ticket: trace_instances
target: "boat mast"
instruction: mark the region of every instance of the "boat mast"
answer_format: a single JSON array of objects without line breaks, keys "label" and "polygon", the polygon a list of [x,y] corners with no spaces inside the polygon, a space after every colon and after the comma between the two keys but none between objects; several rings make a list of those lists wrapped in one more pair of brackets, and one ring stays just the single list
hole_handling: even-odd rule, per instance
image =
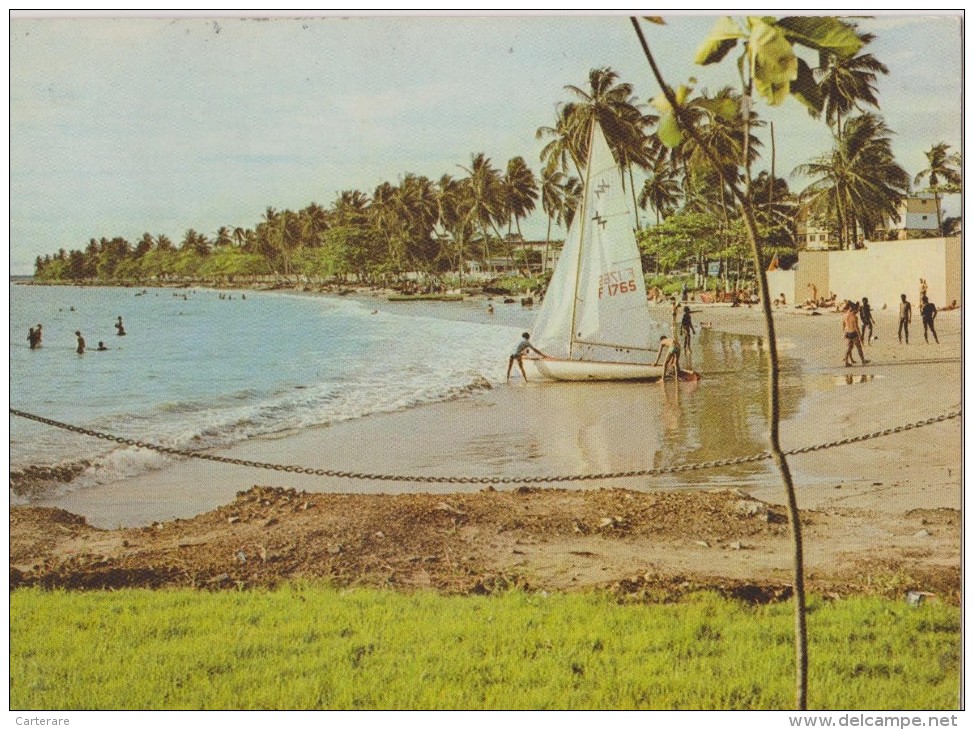
[{"label": "boat mast", "polygon": [[588,159],[583,187],[581,206],[582,217],[580,222],[578,253],[576,267],[575,281],[572,305],[571,330],[569,340],[569,347],[568,360],[572,359],[576,328],[576,320],[578,296],[581,270],[587,213],[587,205],[593,153],[594,132],[597,120],[593,117],[589,140]]}]

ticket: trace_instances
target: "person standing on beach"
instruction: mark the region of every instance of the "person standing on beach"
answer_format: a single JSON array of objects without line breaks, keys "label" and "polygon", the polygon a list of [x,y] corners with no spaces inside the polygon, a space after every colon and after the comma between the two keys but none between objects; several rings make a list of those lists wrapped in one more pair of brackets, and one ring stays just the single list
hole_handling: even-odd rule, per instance
[{"label": "person standing on beach", "polygon": [[912,317],[912,305],[907,301],[906,294],[901,294],[901,301],[899,305],[899,319],[898,338],[900,343],[904,342],[904,338],[907,345],[909,342],[909,334],[908,330]]},{"label": "person standing on beach", "polygon": [[77,339],[77,348],[76,350],[77,354],[84,354],[85,350],[85,341],[79,330],[75,332]]},{"label": "person standing on beach", "polygon": [[[871,313],[871,308],[867,298],[863,296],[859,312],[861,326],[862,337],[867,345],[871,343],[871,339],[873,339],[873,321]],[[869,333],[867,337],[867,327]]]},{"label": "person standing on beach", "polygon": [[38,323],[33,330],[34,339],[30,341],[31,349],[35,349],[41,345],[42,341],[42,324]]},{"label": "person standing on beach", "polygon": [[678,340],[674,338],[661,335],[659,340],[660,344],[658,353],[654,365],[659,365],[660,359],[665,351],[666,355],[663,364],[663,370],[662,381],[665,381],[667,372],[672,364],[675,380],[679,380],[679,357],[680,349]]},{"label": "person standing on beach", "polygon": [[523,365],[523,358],[528,351],[533,351],[543,358],[548,357],[530,343],[530,333],[524,332],[521,339],[510,356],[507,371],[507,382],[509,382],[512,368],[515,361],[516,361],[522,373],[524,380],[527,381],[527,377],[525,369]]},{"label": "person standing on beach", "polygon": [[929,343],[928,334],[928,329],[933,336],[937,344],[939,344],[939,340],[934,327],[934,319],[936,318],[937,310],[936,306],[925,296],[921,300],[921,318],[924,330],[924,336],[925,342]]},{"label": "person standing on beach", "polygon": [[868,364],[869,360],[865,359],[862,347],[862,343],[857,314],[858,307],[853,301],[847,301],[843,316],[843,324],[844,334],[847,344],[844,363],[846,367],[854,364],[853,351],[853,346],[857,349],[862,365]]},{"label": "person standing on beach", "polygon": [[37,346],[38,342],[36,331],[34,327],[29,328],[28,338],[29,348],[34,350]]},{"label": "person standing on beach", "polygon": [[122,336],[126,335],[121,316],[119,316],[115,325],[117,331],[117,335]]},{"label": "person standing on beach", "polygon": [[691,319],[691,315],[692,313],[689,307],[684,305],[680,328],[684,350],[689,351],[691,348],[691,335],[696,332]]}]

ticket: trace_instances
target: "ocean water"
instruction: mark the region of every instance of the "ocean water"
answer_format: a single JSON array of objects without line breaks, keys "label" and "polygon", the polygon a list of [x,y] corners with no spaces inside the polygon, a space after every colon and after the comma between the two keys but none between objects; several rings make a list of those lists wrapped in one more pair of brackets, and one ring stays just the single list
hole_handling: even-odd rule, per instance
[{"label": "ocean water", "polygon": [[[395,307],[385,302],[273,292],[224,292],[202,289],[30,286],[10,285],[10,403],[13,408],[87,428],[182,449],[204,449],[227,446],[249,438],[366,416],[448,399],[503,381],[508,353],[533,315],[518,308],[505,308],[506,314],[487,316],[482,305],[450,306],[445,317],[442,304],[407,303]],[[10,456],[12,472],[35,466],[88,465],[71,488],[129,477],[165,464],[167,457],[54,428],[12,415],[10,423]],[[43,346],[30,351],[27,341],[28,327],[43,323]],[[76,355],[76,330],[81,331],[89,349],[84,355]],[[127,335],[117,336],[113,323],[122,316]],[[109,350],[95,351],[100,340]]]},{"label": "ocean water", "polygon": [[[488,315],[484,302],[428,303],[274,292],[219,291],[203,289],[10,286],[10,407],[93,430],[185,450],[205,450],[468,396],[504,382],[508,355],[524,330],[530,330],[537,312],[517,304],[495,303],[495,312]],[[525,405],[559,414],[545,434],[525,434],[515,449],[509,434],[485,433],[438,456],[434,444],[426,468],[439,469],[446,458],[450,474],[513,468],[514,473],[576,473],[581,464],[598,463],[598,471],[634,468],[617,463],[661,466],[753,454],[763,451],[767,420],[763,366],[758,339],[703,329],[693,343],[693,367],[705,374],[702,382],[667,388],[626,385],[552,384],[524,393]],[[59,494],[80,494],[173,465],[173,457],[77,434],[10,415],[11,503],[58,504]],[[669,482],[647,482],[647,489],[671,483],[686,486],[759,483],[767,478],[769,464],[758,463],[683,474]],[[782,418],[798,416],[806,387],[794,360],[783,363]],[[620,432],[640,431],[641,454],[617,454]],[[35,350],[28,349],[27,328],[44,324],[44,344]],[[63,468],[57,479],[37,480],[29,467]],[[90,350],[76,354],[75,330],[81,330]],[[116,336],[114,322],[122,316],[127,336]],[[667,308],[651,311],[662,325]],[[523,455],[524,442],[533,444],[529,458]],[[104,340],[107,352],[93,349]]]}]

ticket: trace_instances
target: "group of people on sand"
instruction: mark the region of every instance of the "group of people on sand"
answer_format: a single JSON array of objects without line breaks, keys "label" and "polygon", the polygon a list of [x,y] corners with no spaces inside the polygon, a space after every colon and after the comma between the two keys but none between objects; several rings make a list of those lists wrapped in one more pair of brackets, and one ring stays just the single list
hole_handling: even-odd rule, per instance
[{"label": "group of people on sand", "polygon": [[831,291],[829,297],[819,297],[817,287],[812,283],[808,283],[807,286],[810,290],[810,297],[801,303],[798,308],[809,310],[824,309],[831,309],[837,311],[842,311],[845,305],[844,301],[841,306],[837,304],[837,295]]},{"label": "group of people on sand", "polygon": [[[35,327],[29,327],[28,337],[28,341],[30,349],[36,349],[42,344],[42,324],[38,323]],[[87,348],[86,342],[80,330],[75,330],[76,343],[76,354],[84,354]],[[126,334],[121,316],[119,316],[114,326],[118,336],[125,336]],[[109,348],[105,346],[104,341],[99,341],[96,351],[107,351]]]},{"label": "group of people on sand", "polygon": [[[847,300],[842,307],[843,317],[843,333],[847,344],[844,363],[847,367],[855,364],[853,349],[857,351],[862,365],[871,362],[865,358],[862,348],[863,344],[869,345],[873,339],[879,339],[874,334],[874,322],[868,298],[863,297],[861,302]],[[935,343],[939,344],[939,339],[935,327],[935,321],[938,311],[936,305],[931,302],[926,294],[925,282],[921,278],[920,314],[924,332],[924,340],[929,344],[931,335]],[[909,327],[912,322],[913,307],[906,294],[901,294],[898,315],[898,341],[902,344],[909,344]],[[956,300],[951,306],[944,309],[956,309]]]}]

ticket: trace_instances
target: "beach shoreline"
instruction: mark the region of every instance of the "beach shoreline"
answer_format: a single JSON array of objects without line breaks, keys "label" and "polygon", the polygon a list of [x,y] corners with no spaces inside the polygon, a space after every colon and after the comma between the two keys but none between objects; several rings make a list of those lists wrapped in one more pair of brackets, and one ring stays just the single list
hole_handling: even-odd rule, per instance
[{"label": "beach shoreline", "polygon": [[[238,458],[329,466],[374,474],[397,474],[422,464],[427,474],[478,476],[517,475],[532,468],[539,479],[526,485],[428,484],[418,488],[416,482],[327,480],[282,472],[187,461],[141,478],[140,493],[157,495],[160,504],[148,504],[143,519],[111,521],[114,488],[59,499],[59,509],[80,515],[97,506],[108,518],[92,520],[69,539],[26,549],[12,563],[21,581],[83,581],[76,559],[94,550],[111,566],[138,562],[140,553],[158,574],[160,557],[135,548],[134,536],[147,532],[196,534],[206,524],[208,536],[190,549],[203,574],[218,575],[240,528],[231,513],[252,502],[252,489],[268,489],[268,502],[287,506],[260,519],[290,524],[295,499],[320,515],[306,529],[319,535],[308,544],[335,546],[335,530],[358,528],[387,535],[403,504],[422,505],[421,514],[468,510],[467,503],[495,502],[489,521],[460,532],[461,544],[479,556],[482,574],[517,568],[518,557],[530,552],[521,572],[544,576],[543,584],[557,590],[617,582],[634,564],[663,581],[683,572],[709,579],[787,581],[787,532],[770,534],[756,551],[732,547],[747,544],[748,534],[726,537],[719,547],[692,526],[692,513],[708,495],[723,494],[721,507],[753,501],[759,514],[780,509],[785,497],[772,468],[743,484],[698,484],[688,490],[676,476],[650,489],[630,481],[609,479],[566,485],[544,485],[544,464],[523,445],[558,417],[571,422],[565,394],[582,392],[521,383],[520,379],[448,401],[255,441],[225,451]],[[789,458],[803,510],[814,517],[807,544],[811,571],[841,582],[853,567],[864,575],[901,570],[921,583],[936,574],[942,590],[960,575],[961,420],[953,419]],[[915,330],[909,346],[895,342],[895,312],[876,312],[878,340],[867,347],[870,364],[844,369],[840,315],[779,308],[774,315],[780,352],[801,361],[806,388],[799,413],[782,424],[783,448],[800,448],[904,426],[961,409],[961,313],[945,312],[938,319],[941,345],[927,345]],[[581,500],[607,510],[605,499],[674,500],[672,508],[690,520],[681,532],[660,542],[625,531],[592,528],[621,515],[602,514],[569,535],[525,532],[509,525],[498,534],[499,519],[517,494],[530,494],[536,511],[555,515]],[[693,304],[696,321],[707,330],[764,338],[760,308]],[[333,554],[332,564],[356,558],[347,581],[376,582],[384,570],[363,567],[375,550],[387,551],[386,564],[409,551],[366,542]],[[11,510],[11,537],[31,542],[24,530],[37,528],[37,520],[62,520],[61,511],[18,507]],[[500,442],[500,452],[482,460],[482,472],[466,474],[463,461],[472,444],[494,451]],[[623,426],[607,435],[617,452],[639,451],[640,441]],[[372,518],[365,528],[342,507],[342,500],[367,500]],[[152,519],[153,508],[165,509],[166,500],[180,500],[184,512],[171,520]],[[305,563],[277,572],[280,579],[311,575]],[[660,516],[648,520],[647,535],[667,528]],[[54,556],[73,568],[42,569]],[[586,568],[590,554],[601,556],[598,570]],[[606,463],[576,464],[603,473]],[[591,394],[614,386],[583,384]],[[536,547],[504,542],[513,537]],[[630,526],[643,519],[629,514]],[[213,552],[215,564],[202,559]]]}]

